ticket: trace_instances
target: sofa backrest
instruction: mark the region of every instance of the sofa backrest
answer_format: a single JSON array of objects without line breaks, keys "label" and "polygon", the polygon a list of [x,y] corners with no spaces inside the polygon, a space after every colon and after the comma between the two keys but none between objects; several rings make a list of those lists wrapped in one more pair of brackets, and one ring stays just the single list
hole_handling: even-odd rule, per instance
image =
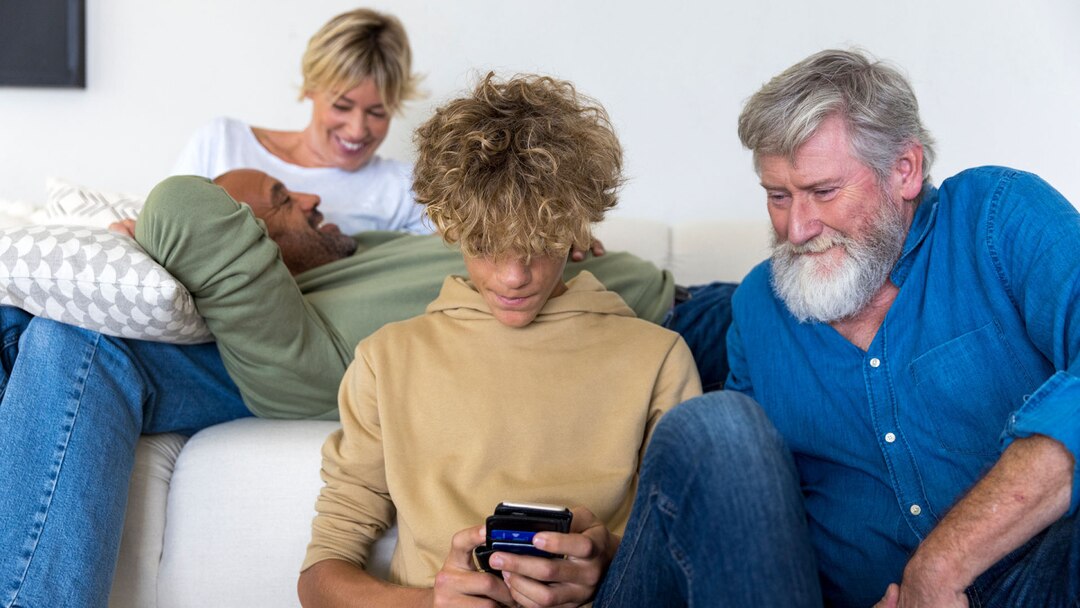
[{"label": "sofa backrest", "polygon": [[595,233],[609,251],[626,250],[672,272],[678,283],[689,286],[715,281],[739,282],[755,265],[769,256],[770,224],[764,220],[710,220],[672,224],[646,219],[612,216],[596,227]]}]

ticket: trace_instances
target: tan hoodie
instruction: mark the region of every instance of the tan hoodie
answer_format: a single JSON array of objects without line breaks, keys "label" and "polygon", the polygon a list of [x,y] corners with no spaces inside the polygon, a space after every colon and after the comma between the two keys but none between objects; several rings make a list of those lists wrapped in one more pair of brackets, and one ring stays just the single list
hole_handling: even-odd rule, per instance
[{"label": "tan hoodie", "polygon": [[430,587],[448,552],[453,533],[483,523],[499,501],[539,502],[588,507],[617,534],[624,528],[633,498],[641,455],[650,432],[664,411],[702,391],[690,351],[678,334],[637,318],[616,293],[608,291],[586,271],[568,283],[568,291],[548,301],[533,323],[523,328],[506,327],[493,318],[481,296],[462,277],[449,277],[425,315],[386,326],[360,343],[339,392],[342,430],[330,436],[323,448],[322,488],[303,570],[324,559],[342,559],[363,567],[372,541],[397,518],[400,536],[391,565],[391,582]]}]

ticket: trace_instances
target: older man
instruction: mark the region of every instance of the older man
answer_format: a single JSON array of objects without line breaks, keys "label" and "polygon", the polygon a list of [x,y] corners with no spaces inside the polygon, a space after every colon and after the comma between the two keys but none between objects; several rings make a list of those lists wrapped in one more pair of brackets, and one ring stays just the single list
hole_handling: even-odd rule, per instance
[{"label": "older man", "polygon": [[[826,604],[844,606],[1074,606],[1080,597],[1080,533],[1075,512],[1080,495],[1076,463],[1080,441],[1080,214],[1059,194],[1035,175],[998,167],[973,168],[932,187],[928,176],[934,150],[909,83],[894,69],[857,52],[827,51],[809,57],[770,81],[748,101],[739,120],[739,136],[753,154],[775,232],[773,257],[752,271],[734,296],[727,392],[689,403],[698,419],[692,431],[677,407],[655,433],[695,437],[710,431],[713,444],[746,438],[747,421],[729,422],[734,390],[759,402],[793,453]],[[710,552],[744,552],[740,543],[765,544],[716,526],[711,505],[742,500],[744,487],[726,480],[760,475],[773,481],[779,474],[768,468],[731,470],[726,461],[707,467],[672,467],[658,474],[656,506],[639,498],[641,512],[686,514],[669,529],[697,531],[696,542],[674,533],[658,541],[679,548],[681,572],[711,571],[718,581],[729,577]],[[702,468],[715,480],[702,494],[670,500],[670,491],[698,477]],[[762,562],[745,584],[785,584],[772,562]],[[790,501],[792,491],[780,482],[766,488],[766,503]],[[623,579],[640,573],[628,557],[612,567]],[[701,461],[695,455],[649,454],[650,460]],[[800,560],[802,545],[772,546],[774,550]],[[793,526],[791,519],[772,518],[771,527]],[[759,452],[761,446],[744,444],[738,449]],[[739,511],[750,522],[765,517]]]}]

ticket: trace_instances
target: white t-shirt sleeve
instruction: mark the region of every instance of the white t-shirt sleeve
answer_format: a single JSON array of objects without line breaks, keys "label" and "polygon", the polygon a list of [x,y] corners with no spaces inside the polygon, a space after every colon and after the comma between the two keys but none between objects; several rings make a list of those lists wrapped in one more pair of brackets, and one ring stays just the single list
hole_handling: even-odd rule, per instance
[{"label": "white t-shirt sleeve", "polygon": [[414,202],[412,206],[414,208],[413,212],[400,229],[408,232],[414,234],[424,235],[433,233],[434,229],[422,206]]},{"label": "white t-shirt sleeve", "polygon": [[400,176],[400,181],[402,188],[396,210],[394,221],[396,225],[393,229],[406,231],[415,234],[429,234],[434,231],[427,217],[423,206],[416,202],[411,188],[412,184],[412,166],[404,163],[396,163]]}]

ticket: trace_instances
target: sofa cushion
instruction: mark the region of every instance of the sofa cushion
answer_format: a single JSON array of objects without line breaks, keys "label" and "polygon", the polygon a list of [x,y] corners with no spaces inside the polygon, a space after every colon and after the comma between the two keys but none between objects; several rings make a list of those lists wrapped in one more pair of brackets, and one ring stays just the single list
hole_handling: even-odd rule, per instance
[{"label": "sofa cushion", "polygon": [[[259,606],[263,608],[297,606],[295,585],[310,537],[315,501],[323,483],[319,474],[321,466],[321,448],[327,436],[340,426],[336,421],[286,421],[249,418],[217,425],[196,433],[184,447],[173,473],[166,515],[167,526],[158,582],[158,607],[167,608],[202,606]],[[397,539],[395,529],[374,546],[369,571],[384,578],[388,571],[389,556]]]},{"label": "sofa cushion", "polygon": [[755,265],[768,257],[770,253],[771,224],[766,220],[708,220],[671,224],[655,220],[614,216],[595,226],[595,234],[609,251],[629,251],[661,268],[669,270],[679,284],[687,286],[703,284],[715,281],[740,282]]},{"label": "sofa cushion", "polygon": [[678,283],[689,286],[708,283],[713,281],[740,282],[752,268],[770,256],[771,226],[768,221],[754,220],[739,221],[710,221],[681,223],[673,226],[671,257],[673,261],[670,268]]}]

